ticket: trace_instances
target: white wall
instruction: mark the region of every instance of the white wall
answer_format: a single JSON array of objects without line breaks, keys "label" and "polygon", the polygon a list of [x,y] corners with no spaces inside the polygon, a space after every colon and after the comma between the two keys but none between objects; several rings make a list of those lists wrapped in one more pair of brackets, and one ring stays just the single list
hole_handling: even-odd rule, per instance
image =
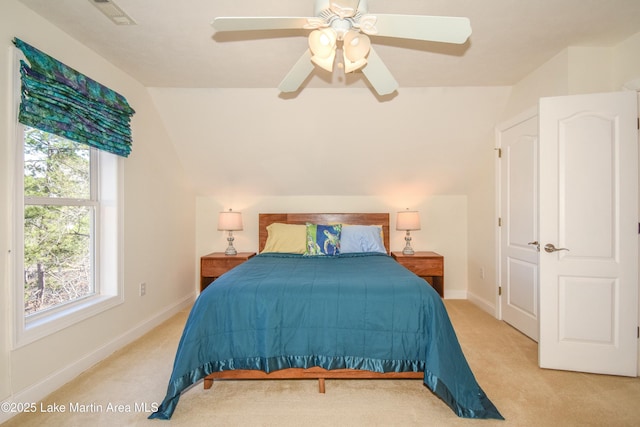
[{"label": "white wall", "polygon": [[[36,401],[156,324],[181,306],[188,305],[194,294],[195,272],[192,265],[195,254],[195,195],[186,180],[184,172],[146,89],[130,77],[14,0],[4,0],[0,5],[0,88],[0,297],[0,400]],[[10,302],[13,288],[17,284],[11,279],[13,218],[14,120],[11,92],[13,73],[12,65],[13,51],[11,40],[16,36],[124,95],[136,111],[133,121],[133,153],[124,162],[124,303],[78,324],[18,349],[12,349],[11,328],[12,319]],[[147,296],[138,297],[138,284],[143,281],[147,282]],[[0,422],[8,415],[0,413]]]},{"label": "white wall", "polygon": [[[295,99],[281,99],[276,89],[152,89],[151,93],[181,158],[199,192],[196,229],[198,257],[225,247],[224,233],[216,231],[218,211],[230,208],[244,212],[245,230],[235,235],[238,250],[257,250],[257,216],[259,212],[366,211],[391,213],[393,230],[396,211],[408,208],[420,210],[423,229],[412,234],[414,250],[434,250],[445,256],[445,296],[465,298],[467,287],[467,192],[476,185],[474,172],[479,159],[493,155],[493,128],[511,91],[507,87],[465,88],[400,88],[398,96],[389,102],[380,103],[368,89],[305,89]],[[400,249],[404,246],[403,234],[392,230],[392,249]],[[491,181],[491,175],[480,179]]]},{"label": "white wall", "polygon": [[[196,250],[199,256],[215,251],[224,251],[227,245],[227,233],[217,230],[217,217],[219,212],[231,208],[243,212],[244,231],[234,232],[234,245],[238,251],[258,251],[258,213],[300,212],[379,212],[390,213],[391,229],[390,242],[391,250],[402,250],[405,244],[403,232],[394,230],[396,213],[405,207],[397,204],[389,197],[362,196],[267,196],[254,199],[248,204],[222,205],[215,197],[198,197],[197,202],[196,226],[198,230]],[[432,250],[445,256],[445,297],[450,298],[466,298],[467,270],[466,264],[467,252],[466,238],[467,234],[467,204],[465,195],[451,195],[443,196],[436,195],[427,197],[410,208],[420,210],[422,229],[411,233],[414,250]]]},{"label": "white wall", "polygon": [[619,44],[611,47],[568,47],[513,86],[512,94],[502,115],[502,121],[510,119],[527,110],[536,106],[540,97],[603,92],[621,90],[625,83],[640,76],[640,59],[637,50],[640,43],[640,32]]},{"label": "white wall", "polygon": [[633,80],[636,81],[640,78],[640,55],[637,53],[640,52],[640,31],[638,33],[614,47],[612,60],[613,64],[613,86],[618,89],[622,87],[626,83]]},{"label": "white wall", "polygon": [[294,99],[283,99],[276,89],[204,89],[152,88],[151,93],[179,155],[199,194],[214,196],[228,200],[269,195],[344,195],[393,196],[403,204],[412,203],[433,194],[466,194],[469,183],[466,171],[474,167],[475,157],[491,137],[496,118],[503,110],[510,89],[503,87],[463,87],[459,88],[400,88],[398,95],[389,102],[379,102],[371,90],[350,88],[328,89],[306,88]]}]

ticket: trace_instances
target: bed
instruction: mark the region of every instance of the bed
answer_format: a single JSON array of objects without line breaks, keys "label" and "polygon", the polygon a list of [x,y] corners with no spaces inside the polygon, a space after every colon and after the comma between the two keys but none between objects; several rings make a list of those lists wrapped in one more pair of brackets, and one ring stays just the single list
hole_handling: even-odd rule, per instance
[{"label": "bed", "polygon": [[176,408],[182,392],[202,379],[206,390],[218,379],[318,379],[320,393],[325,391],[325,378],[418,378],[460,417],[504,419],[477,382],[463,354],[441,298],[430,285],[389,257],[389,215],[385,213],[358,214],[259,214],[259,254],[221,276],[201,293],[193,306],[182,335],[164,400],[149,418],[170,419]]}]

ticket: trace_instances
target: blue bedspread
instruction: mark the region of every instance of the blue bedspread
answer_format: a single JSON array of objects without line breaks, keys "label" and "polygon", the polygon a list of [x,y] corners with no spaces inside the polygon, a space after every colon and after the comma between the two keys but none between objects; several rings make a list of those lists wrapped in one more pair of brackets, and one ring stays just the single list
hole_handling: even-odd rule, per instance
[{"label": "blue bedspread", "polygon": [[149,418],[170,419],[178,403],[181,392],[210,373],[234,369],[256,369],[270,372],[285,368],[307,368],[317,366],[327,369],[353,368],[378,372],[425,371],[424,383],[462,418],[503,418],[479,386],[463,354],[445,308],[438,294],[424,281],[384,254],[353,254],[328,257],[306,257],[298,255],[261,254],[226,273],[206,288],[195,302],[185,326],[177,352],[165,400]]}]

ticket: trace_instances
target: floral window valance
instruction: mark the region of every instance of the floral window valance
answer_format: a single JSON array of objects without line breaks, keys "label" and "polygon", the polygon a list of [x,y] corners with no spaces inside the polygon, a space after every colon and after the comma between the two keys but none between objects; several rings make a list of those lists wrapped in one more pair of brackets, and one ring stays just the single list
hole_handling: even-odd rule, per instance
[{"label": "floral window valance", "polygon": [[17,38],[12,41],[23,53],[29,63],[20,60],[21,86],[21,101],[18,120],[24,124],[78,142],[125,157],[130,154],[132,145],[130,121],[134,111],[123,96],[73,69]]}]

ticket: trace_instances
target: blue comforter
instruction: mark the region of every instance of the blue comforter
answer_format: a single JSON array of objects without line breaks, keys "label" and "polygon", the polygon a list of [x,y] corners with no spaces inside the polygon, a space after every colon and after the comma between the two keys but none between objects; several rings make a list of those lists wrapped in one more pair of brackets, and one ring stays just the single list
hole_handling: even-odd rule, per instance
[{"label": "blue comforter", "polygon": [[384,254],[350,254],[328,257],[306,257],[298,255],[261,254],[226,273],[205,289],[196,301],[187,320],[177,352],[165,400],[149,418],[170,419],[177,405],[182,391],[212,372],[236,369],[255,369],[270,372],[286,368],[307,368],[317,366],[327,369],[353,368],[381,372],[424,371],[424,383],[462,418],[503,418],[477,383],[463,354],[445,308],[438,294],[424,281]]}]

